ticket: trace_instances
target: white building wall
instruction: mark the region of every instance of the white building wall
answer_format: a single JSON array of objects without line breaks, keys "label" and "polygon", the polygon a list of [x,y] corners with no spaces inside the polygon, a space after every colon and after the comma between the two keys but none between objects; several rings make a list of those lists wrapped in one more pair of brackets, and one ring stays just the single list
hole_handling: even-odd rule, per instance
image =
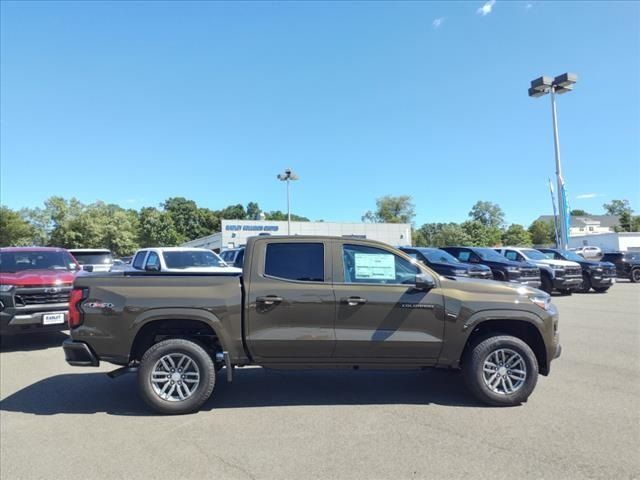
[{"label": "white building wall", "polygon": [[[380,241],[394,246],[403,245],[411,245],[411,224],[355,223],[313,222],[291,222],[291,235],[317,235],[342,237],[347,236],[357,236],[368,239]],[[216,250],[246,245],[247,238],[261,234],[278,235],[287,235],[287,221],[221,220],[221,232],[185,243],[186,246],[210,248]]]},{"label": "white building wall", "polygon": [[604,251],[617,251],[640,250],[640,232],[624,232],[620,233],[606,233],[570,236],[569,245],[571,247],[592,246],[596,246],[600,248]]}]

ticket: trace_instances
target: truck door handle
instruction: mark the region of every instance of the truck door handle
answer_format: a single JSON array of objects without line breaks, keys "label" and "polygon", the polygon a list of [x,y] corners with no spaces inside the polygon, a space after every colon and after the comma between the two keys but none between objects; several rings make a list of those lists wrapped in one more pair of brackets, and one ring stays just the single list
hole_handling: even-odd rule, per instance
[{"label": "truck door handle", "polygon": [[346,304],[350,306],[355,306],[364,304],[368,301],[367,300],[361,297],[351,296],[353,297],[343,298],[342,297],[341,302]]},{"label": "truck door handle", "polygon": [[273,305],[277,303],[281,303],[284,299],[282,297],[271,295],[267,295],[269,296],[261,296],[256,298],[256,303],[261,303],[267,305]]}]

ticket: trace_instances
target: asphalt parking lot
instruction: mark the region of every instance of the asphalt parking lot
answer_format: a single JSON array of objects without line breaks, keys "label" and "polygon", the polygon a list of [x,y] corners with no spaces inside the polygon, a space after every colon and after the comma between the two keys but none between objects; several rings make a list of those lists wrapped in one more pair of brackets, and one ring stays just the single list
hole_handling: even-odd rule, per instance
[{"label": "asphalt parking lot", "polygon": [[134,374],[112,380],[105,375],[111,366],[81,369],[67,366],[60,346],[65,334],[16,338],[4,341],[0,355],[0,475],[1,479],[28,478],[82,479],[213,478],[264,479],[351,478],[640,478],[640,286],[622,281],[605,294],[581,294],[553,298],[561,312],[562,357],[553,364],[551,376],[542,378],[527,405],[513,408],[487,408],[477,403],[465,390],[459,374],[447,372],[266,371],[258,368],[241,369],[231,385],[220,378],[213,395],[201,413],[177,417],[152,416],[137,395]]}]

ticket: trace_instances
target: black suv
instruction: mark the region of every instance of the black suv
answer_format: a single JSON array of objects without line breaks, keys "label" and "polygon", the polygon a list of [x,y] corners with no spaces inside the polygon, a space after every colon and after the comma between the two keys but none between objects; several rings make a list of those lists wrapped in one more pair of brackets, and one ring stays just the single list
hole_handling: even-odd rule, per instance
[{"label": "black suv", "polygon": [[493,279],[493,275],[491,269],[485,265],[477,264],[463,263],[446,251],[437,248],[415,247],[399,247],[400,250],[406,253],[410,256],[423,263],[441,275],[450,277],[454,277],[458,276],[485,279]]},{"label": "black suv", "polygon": [[640,282],[640,252],[607,252],[602,256],[601,261],[611,262],[615,265],[618,278],[629,278],[632,282],[636,283]]},{"label": "black suv", "polygon": [[598,293],[606,292],[615,282],[616,276],[616,268],[614,264],[607,262],[590,260],[586,259],[572,251],[559,249],[547,248],[538,248],[538,250],[545,254],[551,259],[572,261],[581,264],[583,281],[581,288],[577,291],[584,293],[589,292],[591,288]]},{"label": "black suv", "polygon": [[539,288],[541,284],[540,270],[535,266],[526,262],[511,261],[490,248],[476,247],[466,247],[455,246],[441,248],[448,252],[461,261],[476,264],[482,264],[488,266],[492,271],[495,280],[511,282],[523,284]]}]

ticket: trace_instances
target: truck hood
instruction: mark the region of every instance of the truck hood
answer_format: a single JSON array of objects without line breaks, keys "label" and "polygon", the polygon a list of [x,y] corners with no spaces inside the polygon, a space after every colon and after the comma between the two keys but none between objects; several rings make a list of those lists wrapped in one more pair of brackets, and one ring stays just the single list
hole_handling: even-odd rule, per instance
[{"label": "truck hood", "polygon": [[22,287],[46,285],[72,284],[75,276],[75,272],[47,270],[28,270],[20,272],[4,272],[0,273],[0,284],[8,284]]},{"label": "truck hood", "polygon": [[541,290],[525,285],[513,284],[506,282],[483,279],[477,279],[465,277],[457,278],[453,279],[441,277],[442,287],[455,289],[476,294],[480,294],[509,295],[515,298],[530,295],[543,296],[550,296]]}]

